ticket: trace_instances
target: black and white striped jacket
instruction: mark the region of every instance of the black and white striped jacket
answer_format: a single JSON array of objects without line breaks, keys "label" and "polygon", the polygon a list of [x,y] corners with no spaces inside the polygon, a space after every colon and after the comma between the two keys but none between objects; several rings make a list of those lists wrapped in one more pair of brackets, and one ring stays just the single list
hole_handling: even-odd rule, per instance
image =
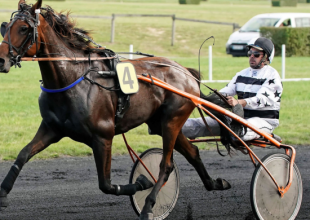
[{"label": "black and white striped jacket", "polygon": [[220,90],[221,93],[224,93],[230,96],[238,95],[238,99],[243,99],[248,103],[244,108],[245,118],[259,117],[265,120],[269,123],[275,128],[279,125],[279,115],[281,98],[283,90],[281,79],[278,72],[271,66],[267,65],[260,69],[256,69],[248,68],[241,71],[237,73],[226,87]]}]

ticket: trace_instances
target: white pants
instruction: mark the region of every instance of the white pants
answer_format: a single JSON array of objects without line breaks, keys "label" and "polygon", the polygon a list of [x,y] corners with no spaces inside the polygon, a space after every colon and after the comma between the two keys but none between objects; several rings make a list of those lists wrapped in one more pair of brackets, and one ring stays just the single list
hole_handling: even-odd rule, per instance
[{"label": "white pants", "polygon": [[[202,119],[203,118],[190,118],[187,120],[182,128],[182,132],[186,137],[190,138],[194,138],[208,136],[220,136],[220,127],[217,121],[214,119],[210,117],[205,117],[206,120],[209,127],[210,128],[206,127]],[[271,134],[275,128],[270,124],[263,119],[256,117],[252,118],[246,119],[247,121],[256,127],[266,132]],[[247,141],[259,138],[261,136],[249,128],[247,128],[247,132],[242,138],[242,140]]]}]

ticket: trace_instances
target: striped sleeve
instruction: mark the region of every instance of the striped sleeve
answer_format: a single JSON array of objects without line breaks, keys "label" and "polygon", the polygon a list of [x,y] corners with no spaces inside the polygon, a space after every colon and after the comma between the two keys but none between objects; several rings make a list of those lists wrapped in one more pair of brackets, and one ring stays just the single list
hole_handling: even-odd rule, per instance
[{"label": "striped sleeve", "polygon": [[220,93],[225,94],[229,96],[233,96],[236,95],[237,91],[236,93],[236,81],[239,74],[237,73],[227,85],[219,91]]}]

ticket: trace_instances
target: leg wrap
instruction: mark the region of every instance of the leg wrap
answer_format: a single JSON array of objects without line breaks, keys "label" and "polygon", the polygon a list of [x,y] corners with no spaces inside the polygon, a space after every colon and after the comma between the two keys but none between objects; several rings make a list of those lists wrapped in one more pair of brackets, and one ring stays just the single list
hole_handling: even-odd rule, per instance
[{"label": "leg wrap", "polygon": [[0,192],[0,210],[1,212],[1,207],[4,208],[8,206],[8,202],[7,195],[6,191],[3,189],[1,189]]},{"label": "leg wrap", "polygon": [[116,190],[116,195],[134,195],[136,193],[137,189],[138,188],[136,182],[135,184],[131,184],[118,186],[118,185],[115,186]]},{"label": "leg wrap", "polygon": [[140,191],[148,189],[152,187],[153,187],[153,183],[147,179],[144,175],[140,175],[137,179],[135,183],[133,184],[129,184],[121,186],[117,185],[114,185],[114,186],[116,190],[116,195],[133,195],[137,192],[135,191]]},{"label": "leg wrap", "polygon": [[13,187],[15,181],[19,174],[20,170],[17,165],[14,164],[11,168],[9,172],[5,178],[1,185],[1,191],[4,190],[8,194],[10,192]]}]

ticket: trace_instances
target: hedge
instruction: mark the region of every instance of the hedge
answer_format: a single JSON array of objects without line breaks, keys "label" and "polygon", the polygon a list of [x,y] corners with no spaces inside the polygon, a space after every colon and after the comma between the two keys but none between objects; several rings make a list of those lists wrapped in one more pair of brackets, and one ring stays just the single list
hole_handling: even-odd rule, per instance
[{"label": "hedge", "polygon": [[179,3],[182,4],[200,4],[200,0],[179,0]]},{"label": "hedge", "polygon": [[298,28],[284,27],[280,28],[270,27],[261,27],[260,30],[261,36],[264,37],[268,38],[272,40],[275,46],[275,55],[280,57],[282,48],[282,44],[286,44],[286,56],[310,56],[310,27],[304,28]]},{"label": "hedge", "polygon": [[296,8],[298,0],[272,0],[271,3],[272,1],[272,6],[279,6],[277,7],[284,6],[295,6]]}]

